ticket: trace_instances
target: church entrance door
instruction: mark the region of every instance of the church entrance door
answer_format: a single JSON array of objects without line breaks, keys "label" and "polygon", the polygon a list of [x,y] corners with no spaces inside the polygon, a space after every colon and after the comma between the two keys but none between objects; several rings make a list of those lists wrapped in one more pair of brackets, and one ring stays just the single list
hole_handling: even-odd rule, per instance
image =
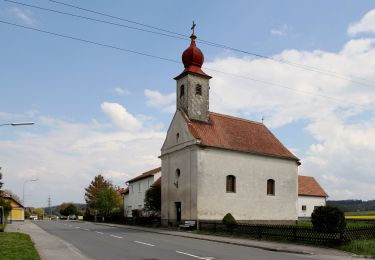
[{"label": "church entrance door", "polygon": [[181,202],[175,202],[176,210],[176,218],[178,224],[181,220]]}]

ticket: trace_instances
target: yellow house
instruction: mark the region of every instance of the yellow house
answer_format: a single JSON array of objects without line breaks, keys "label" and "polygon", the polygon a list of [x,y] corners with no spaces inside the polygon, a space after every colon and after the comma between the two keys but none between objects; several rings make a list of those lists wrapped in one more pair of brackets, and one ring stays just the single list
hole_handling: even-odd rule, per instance
[{"label": "yellow house", "polygon": [[8,217],[8,221],[24,221],[24,206],[19,202],[10,196],[6,194],[7,195],[3,196],[4,199],[10,202],[12,208],[10,213]]}]

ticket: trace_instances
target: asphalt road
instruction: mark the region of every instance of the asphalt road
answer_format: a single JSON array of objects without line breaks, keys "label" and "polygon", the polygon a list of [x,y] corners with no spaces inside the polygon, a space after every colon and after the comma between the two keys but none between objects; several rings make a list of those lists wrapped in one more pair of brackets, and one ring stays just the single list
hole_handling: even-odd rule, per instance
[{"label": "asphalt road", "polygon": [[289,260],[312,259],[325,259],[311,256],[275,252],[254,248],[209,241],[166,235],[119,227],[113,227],[84,222],[56,221],[40,221],[35,223],[50,234],[57,236],[76,247],[86,256],[92,259],[98,259],[102,260],[106,259],[147,260],[174,260],[178,259],[187,260],[201,259],[246,260]]}]

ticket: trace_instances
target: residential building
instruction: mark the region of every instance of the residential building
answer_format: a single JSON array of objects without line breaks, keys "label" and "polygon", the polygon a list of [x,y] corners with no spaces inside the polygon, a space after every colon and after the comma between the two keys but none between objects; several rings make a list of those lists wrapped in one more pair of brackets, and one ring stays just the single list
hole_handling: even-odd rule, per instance
[{"label": "residential building", "polygon": [[144,201],[146,192],[150,187],[161,175],[161,167],[159,167],[146,172],[145,172],[134,178],[126,182],[128,186],[123,192],[124,196],[124,214],[128,217],[132,217],[132,210],[138,209],[143,211],[144,205]]},{"label": "residential building", "polygon": [[[163,225],[172,225],[185,220],[221,220],[229,211],[238,221],[260,223],[268,222],[277,223],[288,223],[297,221],[297,182],[299,159],[282,144],[266,126],[262,123],[211,112],[209,111],[210,77],[201,69],[204,59],[203,53],[196,45],[196,37],[193,32],[191,38],[191,45],[183,52],[182,59],[185,68],[181,74],[176,77],[176,111],[169,127],[165,141],[161,149],[162,173],[161,183],[162,195],[162,209],[161,216]],[[228,85],[228,92],[232,91]]]},{"label": "residential building", "polygon": [[8,217],[8,221],[12,222],[13,221],[23,221],[25,220],[25,216],[24,207],[20,202],[15,199],[10,195],[9,194],[3,193],[1,197],[7,201],[9,201],[12,209],[11,210]]},{"label": "residential building", "polygon": [[315,179],[314,177],[306,176],[298,176],[298,218],[310,218],[313,211],[316,207],[321,206],[325,206],[328,195]]}]

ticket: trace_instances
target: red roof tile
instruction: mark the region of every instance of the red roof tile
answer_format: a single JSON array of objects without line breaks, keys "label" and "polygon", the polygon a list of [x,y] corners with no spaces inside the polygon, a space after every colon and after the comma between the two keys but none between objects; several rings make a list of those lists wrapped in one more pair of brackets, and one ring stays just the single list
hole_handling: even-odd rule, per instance
[{"label": "red roof tile", "polygon": [[308,176],[298,176],[298,195],[314,196],[321,197],[328,197],[328,195],[315,179],[315,178]]},{"label": "red roof tile", "polygon": [[160,177],[150,186],[153,187],[161,187],[161,177]]},{"label": "red roof tile", "polygon": [[271,132],[264,124],[252,121],[216,113],[210,112],[209,115],[209,122],[207,123],[194,120],[189,120],[185,115],[190,131],[195,138],[200,139],[202,145],[226,149],[251,153],[270,156],[285,158],[299,161],[299,159],[286,148]]},{"label": "red roof tile", "polygon": [[161,172],[161,167],[160,167],[153,169],[149,171],[145,172],[138,176],[126,182],[128,182],[128,183],[140,180],[146,178],[150,176],[152,176],[157,173],[160,172]]}]

